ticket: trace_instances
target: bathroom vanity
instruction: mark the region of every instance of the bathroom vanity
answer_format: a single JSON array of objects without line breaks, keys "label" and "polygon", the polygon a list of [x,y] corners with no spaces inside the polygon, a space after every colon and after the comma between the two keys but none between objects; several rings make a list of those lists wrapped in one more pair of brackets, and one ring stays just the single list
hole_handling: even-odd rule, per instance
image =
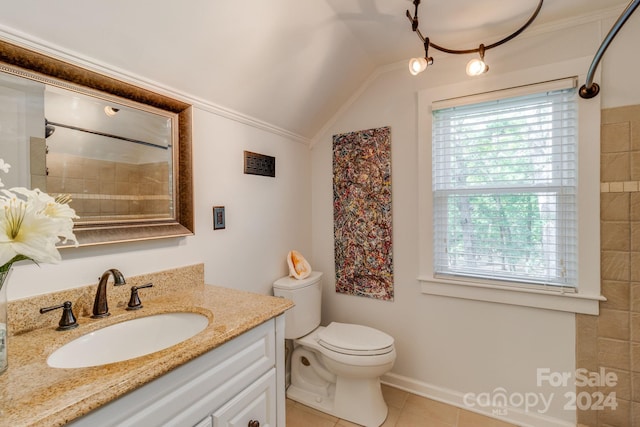
[{"label": "bathroom vanity", "polygon": [[[129,426],[152,425],[175,426],[284,426],[284,312],[293,305],[289,300],[219,287],[200,284],[177,289],[172,276],[154,280],[154,289],[143,296],[144,308],[133,312],[125,310],[126,294],[110,286],[111,315],[103,319],[90,319],[83,307],[96,289],[92,286],[70,298],[68,292],[52,297],[71,299],[78,308],[78,327],[70,331],[56,331],[57,319],[55,315],[48,319],[49,325],[32,329],[32,325],[17,325],[9,341],[9,368],[0,378],[0,426]],[[190,311],[209,317],[209,324],[202,332],[176,345],[141,357],[93,367],[64,369],[48,367],[47,357],[59,347],[92,331],[131,319],[161,313]],[[18,318],[23,319],[45,301],[28,301],[8,311]],[[147,281],[149,277],[127,279],[127,283],[135,285]],[[19,310],[27,310],[20,317]]]},{"label": "bathroom vanity", "polygon": [[69,424],[74,427],[87,426],[174,426],[178,427],[189,426],[205,427],[220,426],[247,426],[252,421],[257,421],[260,426],[278,426],[278,419],[276,406],[278,386],[277,377],[281,371],[276,358],[276,336],[283,336],[283,317],[279,316],[256,327],[220,347],[216,348],[145,385]]}]

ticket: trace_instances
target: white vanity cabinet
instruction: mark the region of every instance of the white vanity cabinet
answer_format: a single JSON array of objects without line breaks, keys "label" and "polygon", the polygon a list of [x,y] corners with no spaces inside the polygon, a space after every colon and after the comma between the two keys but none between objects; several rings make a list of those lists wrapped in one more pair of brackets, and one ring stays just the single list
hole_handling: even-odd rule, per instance
[{"label": "white vanity cabinet", "polygon": [[284,356],[284,316],[281,315],[262,324],[127,394],[93,411],[69,424],[74,427],[89,426],[145,426],[246,427],[285,427]]}]

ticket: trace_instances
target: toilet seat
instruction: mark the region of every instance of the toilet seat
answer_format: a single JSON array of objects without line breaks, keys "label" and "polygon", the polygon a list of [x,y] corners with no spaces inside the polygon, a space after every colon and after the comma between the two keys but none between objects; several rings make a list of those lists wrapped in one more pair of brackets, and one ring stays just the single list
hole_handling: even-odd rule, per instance
[{"label": "toilet seat", "polygon": [[369,356],[386,354],[394,351],[394,339],[385,333],[375,329],[361,325],[333,322],[325,328],[318,332],[318,344],[326,349],[339,353],[358,356]]}]

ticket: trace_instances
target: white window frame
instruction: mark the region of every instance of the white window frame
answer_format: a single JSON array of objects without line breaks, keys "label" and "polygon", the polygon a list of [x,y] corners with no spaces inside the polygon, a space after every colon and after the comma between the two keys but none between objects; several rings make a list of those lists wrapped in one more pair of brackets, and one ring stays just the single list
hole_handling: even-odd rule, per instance
[{"label": "white window frame", "polygon": [[598,314],[600,300],[604,300],[600,293],[600,96],[588,100],[578,99],[578,239],[579,243],[578,258],[578,283],[575,292],[566,292],[562,289],[548,289],[533,287],[514,286],[478,280],[461,278],[435,277],[433,265],[432,158],[431,144],[432,122],[432,106],[434,102],[521,87],[542,82],[574,77],[578,78],[578,85],[585,81],[591,58],[585,57],[500,75],[496,73],[456,84],[423,90],[418,93],[418,123],[419,211],[419,280],[422,292],[426,294],[493,302],[587,314]]}]

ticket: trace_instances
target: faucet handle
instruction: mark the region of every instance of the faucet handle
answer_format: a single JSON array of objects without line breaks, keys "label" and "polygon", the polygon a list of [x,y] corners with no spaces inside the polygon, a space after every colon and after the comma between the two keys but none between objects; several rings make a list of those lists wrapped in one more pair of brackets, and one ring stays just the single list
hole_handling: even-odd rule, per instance
[{"label": "faucet handle", "polygon": [[65,301],[63,304],[42,308],[39,310],[41,314],[54,310],[62,308],[63,310],[61,318],[57,330],[67,330],[75,328],[79,325],[78,324],[72,310],[72,301]]},{"label": "faucet handle", "polygon": [[141,286],[131,286],[131,296],[127,306],[126,310],[137,310],[142,308],[143,306],[140,299],[138,295],[138,289],[149,288],[153,286],[152,282]]}]

